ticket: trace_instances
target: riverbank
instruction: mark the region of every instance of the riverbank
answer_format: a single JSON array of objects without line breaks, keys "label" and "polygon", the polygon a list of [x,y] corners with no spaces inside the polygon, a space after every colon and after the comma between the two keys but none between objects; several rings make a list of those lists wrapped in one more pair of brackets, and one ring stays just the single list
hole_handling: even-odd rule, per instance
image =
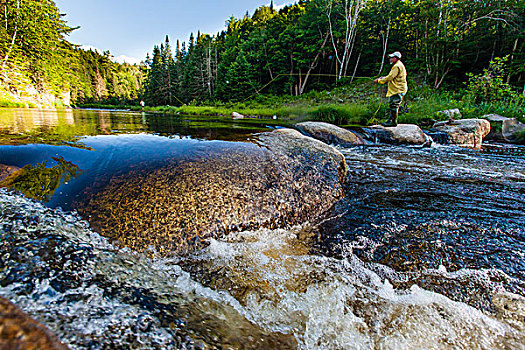
[{"label": "riverbank", "polygon": [[[245,116],[243,123],[250,124],[252,118],[256,124],[263,118],[273,125],[290,124],[302,121],[321,121],[345,127],[364,127],[377,124],[387,119],[388,113],[388,102],[385,96],[385,86],[362,80],[330,90],[309,92],[300,96],[255,95],[245,101],[231,102],[210,101],[180,106],[149,106],[141,107],[137,101],[106,103],[72,104],[77,108],[142,111],[162,115],[178,115],[208,118],[219,118],[226,122],[235,113]],[[430,127],[437,121],[447,120],[451,116],[438,112],[457,108],[461,115],[454,115],[455,119],[478,118],[491,114],[495,114],[509,118],[516,118],[518,122],[525,123],[525,98],[519,97],[509,100],[492,98],[489,102],[476,102],[476,98],[468,90],[449,91],[432,89],[425,85],[410,81],[410,89],[400,111],[399,123],[417,125],[425,129]],[[24,107],[20,105],[6,104],[0,102],[0,107]],[[37,105],[26,104],[25,107],[43,108]],[[525,142],[525,133],[517,138]]]},{"label": "riverbank", "polygon": [[[168,114],[215,116],[229,116],[234,112],[247,116],[270,119],[274,118],[294,120],[311,120],[328,122],[342,126],[369,126],[385,120],[388,112],[388,103],[384,97],[385,87],[369,82],[360,82],[344,86],[328,91],[318,92],[314,91],[298,96],[286,96],[258,95],[249,100],[234,103],[208,102],[197,105],[169,106],[144,106],[89,104],[77,105],[82,108],[126,109]],[[406,103],[402,106],[399,122],[426,126],[432,121],[446,120],[447,116],[438,112],[443,110],[454,109],[460,109],[463,118],[476,118],[489,114],[495,114],[525,122],[525,99],[510,102],[504,101],[496,101],[481,103],[476,103],[463,91],[448,91],[431,89],[423,85],[412,84],[411,89],[406,97]]]}]

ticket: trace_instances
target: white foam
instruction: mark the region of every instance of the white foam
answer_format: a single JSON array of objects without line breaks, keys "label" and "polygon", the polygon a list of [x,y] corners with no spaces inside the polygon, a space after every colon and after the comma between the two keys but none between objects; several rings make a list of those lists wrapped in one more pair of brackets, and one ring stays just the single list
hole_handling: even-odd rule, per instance
[{"label": "white foam", "polygon": [[[512,305],[510,311],[496,317],[442,295],[413,286],[407,290],[396,290],[388,280],[402,280],[407,277],[385,266],[363,262],[348,249],[345,258],[341,260],[309,254],[310,229],[306,227],[272,230],[264,229],[233,234],[221,239],[211,239],[208,247],[189,257],[149,258],[145,255],[115,249],[107,241],[88,229],[87,224],[74,215],[54,211],[20,197],[0,192],[0,208],[17,208],[26,215],[39,217],[38,229],[53,234],[59,234],[95,248],[98,259],[93,267],[85,266],[92,273],[104,276],[115,285],[127,285],[164,296],[167,304],[173,303],[214,317],[232,326],[245,319],[270,332],[293,335],[301,349],[376,349],[523,348],[525,341],[521,311],[525,303],[524,299],[500,292],[498,299],[501,305]],[[37,314],[47,314],[46,320],[60,326],[66,341],[74,345],[81,336],[109,339],[118,343],[126,340],[136,318],[148,310],[107,296],[99,285],[86,284],[62,293],[57,292],[47,280],[38,281],[34,292],[28,296],[18,293],[23,285],[14,283],[0,289],[0,294],[17,300],[18,305]],[[451,273],[442,268],[427,272],[453,279],[478,278],[483,282],[487,275],[484,271],[467,270]],[[166,343],[170,335],[153,315],[149,315],[155,325],[148,340]],[[202,273],[209,274],[216,284],[208,286],[198,281],[200,277],[180,267],[193,264],[204,265]],[[69,296],[82,295],[79,300],[65,303]],[[230,290],[220,285],[233,285],[237,290]],[[357,244],[368,245],[365,239]]]},{"label": "white foam", "polygon": [[[415,286],[405,291],[396,291],[387,280],[383,280],[356,257],[352,255],[341,261],[309,255],[293,247],[302,244],[291,236],[298,235],[302,228],[295,228],[289,231],[266,229],[241,233],[222,241],[212,240],[209,249],[201,254],[200,259],[209,259],[216,268],[229,267],[236,272],[226,275],[250,290],[236,302],[236,308],[250,319],[270,330],[278,332],[292,332],[303,349],[343,349],[373,348],[396,349],[419,348],[498,348],[515,345],[524,340],[523,335],[507,323],[465,304]],[[443,268],[438,273],[448,274]]]}]

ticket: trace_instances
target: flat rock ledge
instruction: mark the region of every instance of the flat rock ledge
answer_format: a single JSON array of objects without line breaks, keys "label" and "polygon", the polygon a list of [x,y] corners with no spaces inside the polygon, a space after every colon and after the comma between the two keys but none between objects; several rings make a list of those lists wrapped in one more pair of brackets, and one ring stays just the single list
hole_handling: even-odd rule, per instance
[{"label": "flat rock ledge", "polygon": [[293,125],[304,134],[326,143],[346,147],[358,145],[363,145],[364,141],[362,137],[348,130],[329,123],[321,122],[303,122]]},{"label": "flat rock ledge", "polygon": [[59,341],[56,335],[43,325],[26,314],[16,306],[4,298],[0,297],[0,349],[13,349],[36,350],[64,350],[69,348]]},{"label": "flat rock ledge", "polygon": [[263,227],[273,229],[317,221],[344,195],[343,186],[346,176],[346,163],[343,155],[333,147],[291,129],[280,129],[253,135],[249,142],[208,146],[203,143],[201,155],[194,159],[180,159],[168,161],[160,168],[135,170],[113,178],[102,188],[86,192],[76,209],[82,216],[88,218],[92,226],[107,237],[135,250],[142,251],[153,245],[160,254],[176,252],[183,253],[198,249],[206,239],[219,237],[230,232],[257,229]]},{"label": "flat rock ledge", "polygon": [[491,127],[490,122],[485,119],[462,119],[460,120],[455,120],[437,123],[432,127],[431,131],[445,132],[448,136],[448,143],[450,144],[468,148],[479,149],[482,147],[483,139],[490,133]]},{"label": "flat rock ledge", "polygon": [[430,146],[433,142],[431,137],[425,134],[419,126],[412,124],[399,124],[395,127],[386,127],[379,125],[370,126],[367,130],[368,134],[371,141],[397,145],[407,145]]}]

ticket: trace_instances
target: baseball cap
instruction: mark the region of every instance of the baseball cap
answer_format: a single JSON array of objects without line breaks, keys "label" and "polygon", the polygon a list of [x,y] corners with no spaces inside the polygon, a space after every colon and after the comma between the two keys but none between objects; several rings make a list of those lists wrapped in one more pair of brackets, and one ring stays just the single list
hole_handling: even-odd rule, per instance
[{"label": "baseball cap", "polygon": [[400,60],[402,56],[400,52],[398,51],[397,51],[391,54],[389,54],[389,56],[390,58],[395,57],[399,58]]}]

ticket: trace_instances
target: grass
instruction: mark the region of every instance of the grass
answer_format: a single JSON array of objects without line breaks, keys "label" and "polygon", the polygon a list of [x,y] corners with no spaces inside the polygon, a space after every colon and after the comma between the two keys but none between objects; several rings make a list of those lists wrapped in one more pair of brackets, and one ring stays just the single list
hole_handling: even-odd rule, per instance
[{"label": "grass", "polygon": [[78,108],[83,108],[90,109],[88,108],[97,109],[118,109],[127,110],[132,108],[131,106],[127,105],[119,105],[103,104],[91,103],[89,104],[79,104],[75,106]]},{"label": "grass", "polygon": [[[223,116],[228,117],[234,112],[249,116],[254,116],[271,119],[275,116],[281,120],[299,121],[306,120],[322,121],[345,126],[365,126],[375,124],[386,119],[388,112],[388,101],[384,98],[385,87],[366,80],[362,80],[347,85],[341,86],[329,91],[312,91],[300,96],[286,96],[258,95],[247,101],[235,103],[223,103],[219,101],[207,102],[201,105],[165,106],[152,107],[148,106],[144,108],[138,106],[89,104],[80,106],[86,108],[129,109],[135,111],[145,111],[154,113],[205,116]],[[407,95],[406,99],[409,106],[409,111],[400,115],[399,122],[427,126],[434,121],[443,120],[447,118],[438,111],[457,108],[461,111],[463,118],[479,118],[485,115],[494,113],[507,117],[517,118],[525,123],[525,98],[510,102],[496,101],[489,103],[476,104],[470,100],[464,91],[452,92],[432,89],[424,85],[409,82],[410,90]]]},{"label": "grass", "polygon": [[[8,93],[0,86],[0,108],[40,108],[39,104],[34,100],[28,99],[24,100],[23,102],[18,100],[14,97]],[[61,101],[56,101],[54,106],[44,106],[47,108],[66,108]]]}]

